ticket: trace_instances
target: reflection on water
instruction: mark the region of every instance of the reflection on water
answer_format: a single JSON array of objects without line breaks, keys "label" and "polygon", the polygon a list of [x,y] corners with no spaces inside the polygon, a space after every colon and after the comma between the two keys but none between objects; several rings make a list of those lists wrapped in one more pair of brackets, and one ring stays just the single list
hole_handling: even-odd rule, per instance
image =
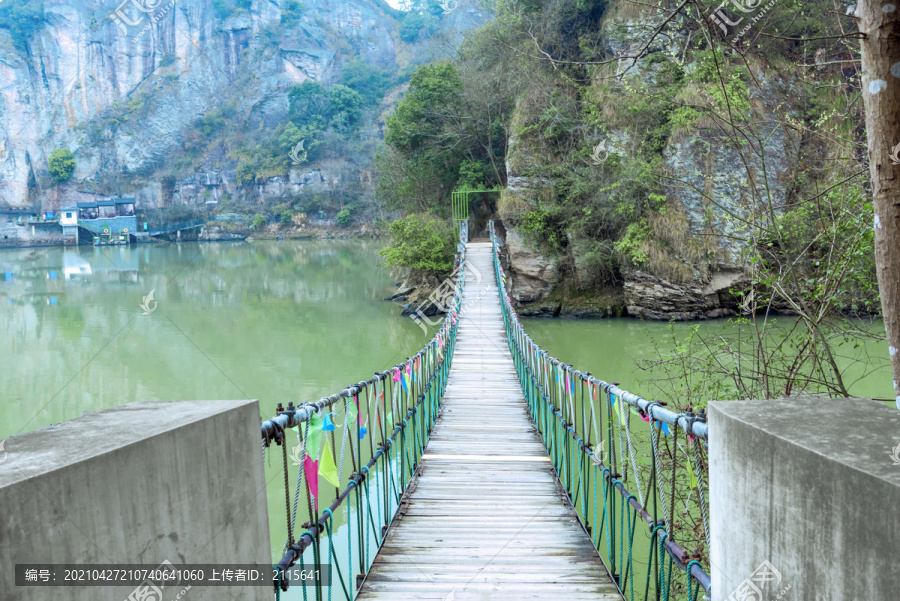
[{"label": "reflection on water", "polygon": [[80,276],[92,275],[92,270],[90,262],[81,257],[77,252],[64,252],[62,258],[64,278],[68,280],[74,279]]},{"label": "reflection on water", "polygon": [[[0,409],[0,439],[133,400],[156,401],[226,398],[259,398],[264,415],[274,410],[276,402],[315,400],[415,352],[424,341],[424,335],[409,319],[400,317],[395,304],[380,302],[393,286],[388,272],[379,265],[375,244],[354,242],[276,242],[249,244],[213,244],[189,243],[152,246],[36,250],[0,249],[0,268],[6,276],[0,284],[0,365],[5,375],[5,397]],[[148,315],[140,305],[151,290],[157,308]]]},{"label": "reflection on water", "polygon": [[[409,318],[401,317],[397,305],[379,300],[392,293],[394,283],[377,258],[378,243],[349,241],[311,242],[195,243],[98,248],[90,247],[42,250],[0,249],[0,370],[3,374],[4,396],[0,404],[0,439],[133,401],[166,401],[208,399],[259,399],[263,419],[273,416],[277,402],[317,400],[417,352],[427,337]],[[284,540],[284,498],[278,453],[267,471],[273,557],[280,557]],[[146,312],[141,305],[152,290],[154,311]]]},{"label": "reflection on water", "polygon": [[[641,396],[666,400],[674,386],[658,381],[666,375],[658,366],[649,370],[639,370],[638,364],[674,355],[675,344],[683,344],[693,328],[698,328],[698,334],[707,340],[716,341],[716,337],[734,334],[738,326],[726,319],[690,323],[680,322],[670,323],[622,318],[597,320],[545,319],[523,319],[523,325],[529,335],[550,354],[582,371],[589,371],[598,379],[620,382],[621,387]],[[879,340],[866,339],[835,346],[834,353],[838,363],[844,371],[843,376],[851,394],[857,396],[890,399],[894,396],[887,344],[883,337],[882,321],[858,322],[856,327],[877,333]],[[786,331],[795,318],[785,316],[778,318],[775,326]],[[742,325],[749,341],[755,340],[748,325]],[[698,372],[694,378],[703,378]]]}]

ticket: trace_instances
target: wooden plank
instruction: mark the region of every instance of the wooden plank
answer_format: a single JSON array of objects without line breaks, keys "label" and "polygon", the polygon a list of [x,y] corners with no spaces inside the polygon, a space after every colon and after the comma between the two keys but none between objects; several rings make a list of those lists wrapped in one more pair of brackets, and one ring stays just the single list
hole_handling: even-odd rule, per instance
[{"label": "wooden plank", "polygon": [[429,452],[423,455],[423,460],[429,458],[451,460],[479,461],[502,462],[514,462],[518,461],[537,462],[550,462],[549,456],[538,457],[530,456],[492,455],[459,454],[455,455],[435,453],[433,454]]},{"label": "wooden plank", "polygon": [[465,565],[477,563],[479,568],[493,563],[502,564],[508,563],[513,564],[550,566],[558,564],[562,566],[575,562],[588,569],[592,566],[604,567],[602,562],[595,552],[581,548],[555,546],[547,547],[548,552],[537,555],[523,555],[514,549],[510,550],[505,548],[501,551],[478,548],[455,547],[449,546],[437,549],[421,546],[383,546],[379,557],[394,557],[386,563],[401,561],[404,556],[411,562],[440,563],[442,556],[446,564]]},{"label": "wooden plank", "polygon": [[482,283],[465,288],[457,342],[440,412],[417,474],[356,599],[364,601],[447,600],[452,593],[454,601],[516,600],[619,601],[623,600],[557,481],[548,455],[531,422],[508,347],[493,272],[491,244],[469,243],[467,260],[483,275]]},{"label": "wooden plank", "polygon": [[575,570],[564,571],[550,570],[539,572],[531,570],[526,573],[514,572],[509,569],[487,571],[469,567],[459,570],[446,570],[442,568],[420,569],[406,567],[402,570],[392,570],[383,567],[368,576],[367,582],[438,583],[459,583],[464,585],[488,583],[527,583],[556,584],[567,583],[588,584],[595,583],[599,575],[585,571]]},{"label": "wooden plank", "polygon": [[[405,516],[415,516],[419,515],[430,516],[475,516],[492,515],[502,511],[505,519],[523,519],[527,520],[533,518],[533,512],[528,512],[523,508],[512,510],[506,509],[498,505],[484,504],[469,506],[462,504],[454,506],[447,503],[437,504],[431,504],[424,502],[408,507],[405,511]],[[545,517],[557,515],[571,516],[569,512],[560,508],[548,507],[541,512],[541,516]]]},{"label": "wooden plank", "polygon": [[[549,564],[544,556],[503,557],[499,556],[492,559],[491,555],[483,554],[466,557],[443,557],[437,554],[416,556],[415,564],[420,566],[437,565],[452,567],[463,566],[468,566],[478,561],[482,562],[480,566],[488,568],[509,569],[520,565],[527,566],[529,570],[547,568]],[[553,565],[563,569],[573,568],[587,570],[599,569],[603,572],[603,567],[601,563],[592,564],[590,556],[560,556],[554,558]],[[395,565],[412,565],[412,559],[405,554],[387,553],[379,553],[375,560],[376,563]]]},{"label": "wooden plank", "polygon": [[[367,592],[365,598],[369,601],[446,601],[450,599],[449,594],[453,593],[452,601],[491,601],[499,598],[494,592],[470,591],[466,589],[453,589],[451,584],[446,585],[436,585],[427,591],[403,592],[394,591],[390,592],[377,591]],[[621,601],[619,594],[609,593],[603,595],[566,593],[565,601]],[[516,601],[547,601],[556,597],[548,597],[546,593],[519,592],[512,598]]]},{"label": "wooden plank", "polygon": [[[593,583],[570,583],[508,582],[471,582],[464,585],[466,590],[496,593],[499,598],[512,598],[520,593],[539,591],[552,596],[544,598],[562,599],[567,598],[570,592],[602,594],[615,590],[613,585],[604,585],[599,582]],[[371,578],[376,574],[371,571],[362,591],[394,592],[428,590],[436,584],[429,582],[379,582]],[[357,599],[363,599],[362,592]]]}]

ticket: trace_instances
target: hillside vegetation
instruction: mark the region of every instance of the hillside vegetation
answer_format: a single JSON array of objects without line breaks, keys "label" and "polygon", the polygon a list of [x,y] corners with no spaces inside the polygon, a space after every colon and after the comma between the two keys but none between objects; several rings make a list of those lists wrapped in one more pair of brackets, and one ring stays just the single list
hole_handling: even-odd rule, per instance
[{"label": "hillside vegetation", "polygon": [[[482,210],[504,226],[511,295],[527,315],[534,303],[544,315],[569,302],[602,303],[595,314],[621,314],[651,319],[691,319],[730,316],[755,328],[749,339],[739,340],[735,328],[700,345],[695,339],[686,356],[662,356],[659,363],[682,371],[670,380],[684,386],[689,372],[712,375],[696,386],[725,386],[721,391],[681,390],[689,398],[767,398],[801,389],[848,393],[838,358],[841,345],[852,346],[878,328],[861,332],[853,318],[870,317],[879,312],[855,22],[843,7],[826,1],[743,4],[744,12],[723,8],[737,27],[721,28],[708,17],[720,5],[704,2],[646,4],[624,0],[499,0],[495,20],[473,33],[453,58],[420,67],[411,78],[408,93],[387,122],[386,146],[378,157],[380,201],[406,213],[449,217],[450,194],[456,188],[506,188],[498,202],[480,201]],[[770,328],[769,317],[791,314],[789,330]]]},{"label": "hillside vegetation", "polygon": [[[866,211],[863,139],[856,41],[839,36],[854,27],[852,21],[835,15],[831,3],[781,3],[733,47],[706,17],[715,6],[691,3],[663,25],[677,5],[589,0],[498,2],[497,18],[468,39],[455,58],[420,67],[412,77],[408,94],[387,121],[386,148],[379,157],[379,196],[389,207],[446,216],[453,188],[507,186],[497,214],[545,255],[557,260],[563,277],[582,289],[623,285],[635,271],[678,285],[708,282],[716,271],[743,269],[749,261],[747,240],[774,237],[780,255],[802,253],[816,259],[818,239],[830,230],[836,237],[849,234],[848,220]],[[872,302],[872,264],[856,264],[859,279],[838,302]],[[871,235],[858,243],[870,249]]]}]

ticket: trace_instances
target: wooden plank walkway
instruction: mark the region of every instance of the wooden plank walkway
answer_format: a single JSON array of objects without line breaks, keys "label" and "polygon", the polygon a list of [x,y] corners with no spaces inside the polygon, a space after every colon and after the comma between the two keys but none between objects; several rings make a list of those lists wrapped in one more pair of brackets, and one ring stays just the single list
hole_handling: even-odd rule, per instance
[{"label": "wooden plank walkway", "polygon": [[622,599],[556,480],[554,470],[530,419],[506,341],[494,273],[490,243],[470,242],[467,246],[468,263],[480,272],[480,284],[467,280],[455,352],[442,408],[418,471],[357,598],[364,601],[411,600],[470,601],[492,599],[529,600],[618,601]]}]

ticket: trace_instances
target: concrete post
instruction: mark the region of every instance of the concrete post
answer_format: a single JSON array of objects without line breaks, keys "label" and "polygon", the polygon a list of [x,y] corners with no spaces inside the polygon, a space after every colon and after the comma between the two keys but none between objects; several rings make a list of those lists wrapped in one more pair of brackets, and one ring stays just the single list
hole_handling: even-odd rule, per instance
[{"label": "concrete post", "polygon": [[[168,403],[132,403],[6,440],[0,460],[0,597],[6,601],[69,601],[126,600],[136,587],[15,587],[14,565],[27,563],[162,564],[166,559],[174,564],[271,563],[264,471],[260,443],[260,419],[257,401],[192,401]],[[185,601],[232,599],[272,601],[272,587],[211,587],[194,587],[183,596]],[[152,601],[172,601],[180,591],[175,589]]]},{"label": "concrete post", "polygon": [[809,397],[762,401],[722,401],[709,403],[710,438],[709,442],[712,600],[773,600],[822,601],[843,600],[892,601],[900,597],[900,571],[897,567],[900,533],[900,416],[895,409],[867,399],[829,399]]}]

